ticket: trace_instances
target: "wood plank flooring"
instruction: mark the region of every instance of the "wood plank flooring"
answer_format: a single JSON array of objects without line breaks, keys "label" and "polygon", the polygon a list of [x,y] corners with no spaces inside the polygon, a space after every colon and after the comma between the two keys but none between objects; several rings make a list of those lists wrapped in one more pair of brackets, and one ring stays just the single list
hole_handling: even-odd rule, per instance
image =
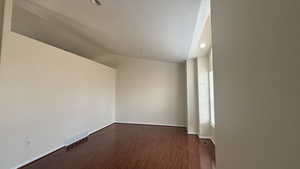
[{"label": "wood plank flooring", "polygon": [[119,124],[113,124],[90,136],[88,141],[69,151],[62,149],[51,154],[22,168],[23,169],[214,169],[214,146],[208,141],[199,141],[197,136],[186,135],[186,128],[174,127],[155,126],[143,125]]}]

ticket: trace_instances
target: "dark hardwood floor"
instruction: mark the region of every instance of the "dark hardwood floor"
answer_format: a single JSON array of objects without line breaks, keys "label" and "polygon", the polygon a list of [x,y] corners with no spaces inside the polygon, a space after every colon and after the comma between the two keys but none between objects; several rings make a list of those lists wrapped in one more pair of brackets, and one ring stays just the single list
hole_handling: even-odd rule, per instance
[{"label": "dark hardwood floor", "polygon": [[196,136],[187,135],[185,128],[141,125],[117,124],[113,124],[90,136],[88,142],[80,145],[69,151],[62,149],[51,154],[22,168],[23,169],[214,169],[214,147],[209,141],[203,140],[199,141],[198,137]]}]

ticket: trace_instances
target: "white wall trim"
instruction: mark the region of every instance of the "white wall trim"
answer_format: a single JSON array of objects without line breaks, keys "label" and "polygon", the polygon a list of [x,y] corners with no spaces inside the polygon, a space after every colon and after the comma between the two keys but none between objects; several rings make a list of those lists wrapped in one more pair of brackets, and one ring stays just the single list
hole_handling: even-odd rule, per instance
[{"label": "white wall trim", "polygon": [[186,127],[186,125],[175,124],[163,123],[156,123],[140,122],[124,121],[116,121],[116,123],[132,124],[143,125],[151,125],[162,126],[177,127]]},{"label": "white wall trim", "polygon": [[115,121],[114,121],[110,123],[103,126],[103,127],[93,130],[89,132],[89,135],[92,135],[101,130],[115,123]]},{"label": "white wall trim", "polygon": [[[62,145],[61,145],[51,150],[36,157],[30,160],[23,162],[15,167],[11,168],[12,169],[18,169],[33,162],[42,158],[56,151],[65,147],[65,144],[64,144]],[[104,126],[105,127],[102,127],[98,129],[94,130],[90,132],[89,131],[89,135],[91,135],[101,130],[102,129],[107,127],[115,123],[116,122],[113,122],[109,124]]]},{"label": "white wall trim", "polygon": [[188,131],[188,134],[191,135],[198,135],[198,132],[196,131]]},{"label": "white wall trim", "polygon": [[[172,124],[154,123],[148,123],[134,122],[116,121],[111,123],[110,123],[106,125],[105,126],[98,129],[94,130],[90,132],[89,131],[89,135],[92,135],[101,130],[115,123],[133,124],[146,125],[153,125],[162,126],[179,127],[187,127],[184,125]],[[23,162],[20,164],[10,169],[17,169],[29,164],[46,156],[65,147],[65,145],[63,144],[51,150],[36,157],[30,160]],[[189,134],[197,135],[197,132],[189,132]],[[205,138],[208,139],[212,139],[210,138]],[[200,136],[199,137],[200,139]]]},{"label": "white wall trim", "polygon": [[62,146],[59,146],[51,150],[36,157],[30,160],[23,162],[15,167],[11,168],[12,169],[18,169],[28,164],[30,164],[30,163],[40,159],[48,155],[49,154],[50,154],[64,147],[64,145],[60,145]]},{"label": "white wall trim", "polygon": [[212,137],[207,136],[203,136],[199,135],[197,136],[201,139],[212,139]]},{"label": "white wall trim", "polygon": [[198,135],[199,139],[208,139],[212,141],[214,145],[216,145],[215,140],[214,141],[213,137],[203,136]]},{"label": "white wall trim", "polygon": [[211,140],[215,146],[216,146],[216,145],[215,141],[212,137]]}]

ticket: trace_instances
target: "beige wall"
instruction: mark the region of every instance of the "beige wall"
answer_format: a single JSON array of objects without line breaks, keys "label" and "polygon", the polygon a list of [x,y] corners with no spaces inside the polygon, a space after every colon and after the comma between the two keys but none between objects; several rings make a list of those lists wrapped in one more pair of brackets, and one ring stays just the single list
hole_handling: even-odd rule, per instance
[{"label": "beige wall", "polygon": [[210,115],[210,106],[209,79],[209,52],[206,56],[198,57],[197,59],[197,63],[198,69],[197,67],[198,73],[198,88],[199,108],[199,121],[198,119],[199,125],[199,137],[204,138],[212,138],[212,129]]},{"label": "beige wall", "polygon": [[193,59],[190,59],[186,61],[187,84],[187,129],[189,134],[197,134],[201,138],[210,138],[214,139],[213,133],[215,128],[211,125],[210,108],[210,104],[209,81],[209,53],[205,56],[204,56]]},{"label": "beige wall", "polygon": [[217,169],[276,169],[299,168],[299,149],[300,137],[299,133],[300,125],[299,121],[300,117],[299,97],[300,93],[300,52],[299,48],[300,26],[299,21],[300,9],[300,1],[290,0],[214,0],[212,4],[213,42],[214,53],[216,114]]},{"label": "beige wall", "polygon": [[86,28],[87,27],[76,22],[71,22],[70,19],[56,13],[46,8],[44,8],[29,1],[15,0],[13,8],[12,25],[11,27],[13,32],[38,40],[45,43],[70,52],[78,55],[92,59],[101,55],[107,52],[102,48],[94,41],[89,37],[83,34],[80,30],[84,29],[88,32],[92,32]]},{"label": "beige wall", "polygon": [[117,71],[117,109],[116,118],[118,122],[142,123],[145,124],[156,124],[167,125],[182,126],[186,126],[186,105],[185,72],[185,64],[170,63],[139,59],[128,59],[119,64]]},{"label": "beige wall", "polygon": [[210,136],[212,140],[215,144],[216,140],[215,135],[216,126],[215,121],[215,97],[214,76],[213,59],[213,57],[212,48],[208,55],[209,64],[208,68],[209,66],[209,105],[210,111],[209,109],[210,115]]},{"label": "beige wall", "polygon": [[66,140],[83,132],[92,132],[102,128],[114,122],[115,108],[115,83],[116,73],[114,69],[88,60],[81,57],[58,49],[28,38],[11,32],[6,32],[0,67],[0,139],[0,169],[6,169],[13,168],[37,158],[62,146]]},{"label": "beige wall", "polygon": [[2,35],[3,31],[2,33],[3,29],[3,22],[4,8],[4,0],[0,0],[0,59],[1,57],[2,42]]},{"label": "beige wall", "polygon": [[198,92],[198,80],[197,63],[197,59],[188,59],[186,62],[186,73],[187,81],[186,79],[187,87],[187,130],[189,134],[198,134],[199,130],[199,121]]}]

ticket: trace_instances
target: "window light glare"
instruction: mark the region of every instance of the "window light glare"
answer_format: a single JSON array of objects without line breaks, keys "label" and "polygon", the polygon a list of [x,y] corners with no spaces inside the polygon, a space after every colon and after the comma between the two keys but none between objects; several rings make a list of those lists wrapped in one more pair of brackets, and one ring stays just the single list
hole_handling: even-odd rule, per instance
[{"label": "window light glare", "polygon": [[202,49],[206,47],[206,43],[202,43],[200,46]]}]

